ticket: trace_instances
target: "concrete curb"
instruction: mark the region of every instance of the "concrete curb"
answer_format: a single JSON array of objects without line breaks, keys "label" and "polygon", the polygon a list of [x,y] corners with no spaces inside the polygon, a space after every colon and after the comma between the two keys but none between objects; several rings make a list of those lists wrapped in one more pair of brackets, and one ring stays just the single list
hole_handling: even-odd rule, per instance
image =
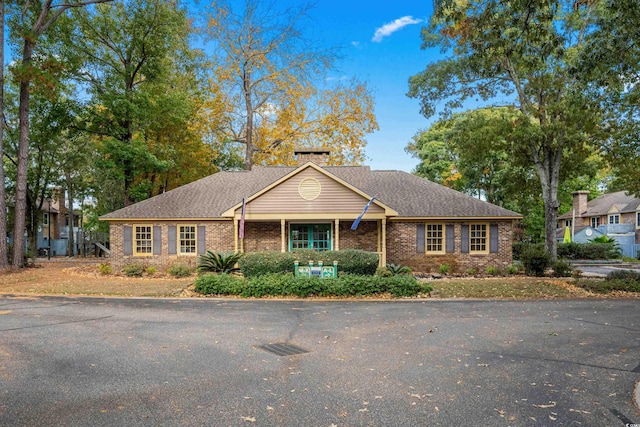
[{"label": "concrete curb", "polygon": [[639,381],[635,383],[634,398],[634,402],[637,408],[640,409],[640,381]]}]

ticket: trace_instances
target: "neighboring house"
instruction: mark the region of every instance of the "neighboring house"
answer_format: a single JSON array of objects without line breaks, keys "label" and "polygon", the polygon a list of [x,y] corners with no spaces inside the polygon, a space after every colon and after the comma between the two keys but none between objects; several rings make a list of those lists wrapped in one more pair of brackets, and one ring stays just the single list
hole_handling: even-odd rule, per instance
[{"label": "neighboring house", "polygon": [[37,242],[39,255],[46,255],[47,251],[51,250],[51,256],[67,255],[68,250],[67,245],[70,231],[74,233],[75,241],[77,244],[77,239],[80,220],[79,213],[65,207],[65,193],[60,189],[54,189],[53,199],[44,199],[40,213],[42,216],[41,224],[38,228],[38,237]]},{"label": "neighboring house", "polygon": [[[112,266],[117,269],[134,262],[164,268],[179,262],[196,263],[196,255],[209,251],[289,251],[300,248],[323,250],[359,249],[379,253],[381,266],[387,263],[406,265],[418,272],[436,271],[440,265],[447,264],[454,271],[464,271],[471,268],[483,269],[489,266],[504,267],[512,263],[512,232],[514,220],[521,218],[519,214],[401,171],[374,171],[366,166],[326,166],[329,151],[322,149],[296,150],[299,167],[255,167],[250,171],[231,171],[221,172],[100,217],[110,223]],[[375,197],[355,231],[350,228],[371,198]]]},{"label": "neighboring house", "polygon": [[561,215],[558,220],[558,240],[561,241],[567,226],[571,228],[574,236],[573,241],[580,242],[585,242],[601,235],[605,235],[617,241],[625,256],[637,258],[640,247],[640,198],[629,195],[624,191],[605,194],[588,202],[588,191],[578,191],[573,193],[573,211]]},{"label": "neighboring house", "polygon": [[[65,207],[65,193],[59,188],[55,188],[52,199],[43,199],[42,206],[38,212],[37,254],[41,256],[47,255],[50,249],[52,256],[67,254],[67,244],[70,230],[77,236],[80,217],[78,213]],[[9,228],[7,239],[11,245],[13,241],[12,223]],[[13,211],[14,205],[13,200],[8,201],[7,216],[9,216],[9,206]],[[27,240],[25,236],[25,251],[27,251]]]}]

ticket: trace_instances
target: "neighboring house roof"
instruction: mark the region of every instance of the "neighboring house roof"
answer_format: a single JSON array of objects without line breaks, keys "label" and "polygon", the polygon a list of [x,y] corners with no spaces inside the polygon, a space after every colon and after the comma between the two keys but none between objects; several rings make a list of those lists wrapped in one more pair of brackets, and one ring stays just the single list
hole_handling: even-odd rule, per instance
[{"label": "neighboring house roof", "polygon": [[[608,193],[587,202],[587,210],[584,212],[576,212],[576,216],[581,217],[593,217],[606,215],[613,212],[622,213],[635,212],[640,204],[640,199],[629,194],[625,191],[618,191],[620,192]],[[572,212],[568,212],[560,216],[559,219],[567,219],[572,217]]]},{"label": "neighboring house roof", "polygon": [[[520,214],[486,202],[402,171],[373,171],[367,166],[328,166],[321,169],[329,175],[343,181],[396,211],[399,217],[494,218],[502,217],[519,218]],[[158,218],[156,219],[221,218],[223,213],[242,202],[242,197],[250,197],[297,170],[309,167],[319,168],[312,163],[307,163],[299,167],[266,167],[254,166],[251,171],[227,171],[217,173],[157,196],[102,216],[103,220]]]}]

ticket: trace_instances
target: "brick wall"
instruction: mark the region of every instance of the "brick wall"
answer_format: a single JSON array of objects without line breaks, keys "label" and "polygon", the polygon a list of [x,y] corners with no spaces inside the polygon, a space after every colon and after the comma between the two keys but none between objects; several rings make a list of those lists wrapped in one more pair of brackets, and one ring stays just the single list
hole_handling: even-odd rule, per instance
[{"label": "brick wall", "polygon": [[[461,252],[460,237],[461,222],[454,223],[455,245],[455,252],[439,255],[429,255],[416,252],[416,222],[392,222],[387,222],[387,262],[408,266],[415,272],[437,272],[440,266],[446,264],[450,266],[452,272],[463,272],[472,268],[482,271],[489,266],[504,268],[512,263],[512,222],[498,222],[499,238],[499,251],[495,253],[473,255]],[[138,263],[163,270],[176,263],[182,263],[194,266],[197,264],[197,255],[181,256],[168,254],[168,227],[172,225],[185,224],[187,222],[166,222],[160,224],[162,233],[162,254],[153,256],[124,256],[123,223],[112,223],[110,228],[111,238],[111,262],[113,270],[121,270],[125,265]],[[253,223],[247,222],[245,230],[245,252],[268,251],[281,251],[280,222]],[[362,221],[355,232],[350,229],[351,223],[340,223],[340,249],[361,249],[377,253],[378,230],[376,221]],[[206,226],[206,249],[214,251],[225,252],[234,251],[234,229],[232,221],[210,221],[195,224]]]},{"label": "brick wall", "polygon": [[163,271],[174,264],[185,264],[195,267],[197,263],[197,255],[168,255],[168,226],[186,225],[184,224],[205,225],[206,250],[222,252],[232,252],[234,248],[233,229],[233,221],[216,221],[192,223],[188,222],[173,222],[151,223],[136,222],[135,225],[147,224],[161,227],[162,249],[160,255],[138,256],[124,256],[124,226],[133,224],[110,223],[110,262],[113,269],[117,271],[130,264],[142,264],[146,266],[153,266]]},{"label": "brick wall", "polygon": [[339,235],[339,241],[340,249],[360,249],[372,252],[377,252],[378,246],[378,238],[377,223],[374,221],[361,221],[356,230],[351,230],[351,221],[340,222]]},{"label": "brick wall", "polygon": [[455,246],[454,252],[438,255],[430,255],[423,253],[418,253],[416,249],[416,228],[417,222],[389,222],[387,226],[387,263],[407,265],[415,272],[437,272],[440,266],[446,264],[450,266],[452,272],[464,272],[469,269],[476,269],[483,272],[488,266],[503,268],[512,264],[512,222],[498,222],[498,232],[499,240],[497,253],[479,254],[461,253],[461,223],[454,223]]},{"label": "brick wall", "polygon": [[[281,225],[279,221],[277,222],[247,222],[245,225],[244,251],[247,253],[261,251],[281,251]],[[233,233],[231,233],[231,239],[233,239]]]}]

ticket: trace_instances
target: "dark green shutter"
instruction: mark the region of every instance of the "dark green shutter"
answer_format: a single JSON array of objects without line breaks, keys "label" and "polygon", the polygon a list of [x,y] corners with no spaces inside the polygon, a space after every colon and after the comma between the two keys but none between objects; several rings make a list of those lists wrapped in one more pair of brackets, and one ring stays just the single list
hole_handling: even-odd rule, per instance
[{"label": "dark green shutter", "polygon": [[416,252],[419,253],[425,253],[425,226],[424,222],[416,225]]},{"label": "dark green shutter", "polygon": [[469,253],[469,225],[467,224],[462,224],[461,227],[461,252],[464,253]]},{"label": "dark green shutter", "polygon": [[162,230],[161,226],[153,226],[153,255],[161,255],[162,253]]},{"label": "dark green shutter", "polygon": [[453,224],[447,224],[446,227],[446,251],[447,253],[451,253],[455,252],[455,228]]},{"label": "dark green shutter", "polygon": [[132,254],[132,227],[130,226],[124,226],[123,229],[123,252],[125,256],[131,256]]},{"label": "dark green shutter", "polygon": [[499,250],[498,228],[498,224],[491,224],[490,227],[490,252],[493,253],[497,253]]},{"label": "dark green shutter", "polygon": [[175,255],[177,252],[177,247],[176,243],[177,235],[177,227],[175,226],[168,226],[168,254],[171,255]]},{"label": "dark green shutter", "polygon": [[197,250],[199,255],[205,254],[206,250],[206,227],[204,226],[198,226],[197,229]]}]

